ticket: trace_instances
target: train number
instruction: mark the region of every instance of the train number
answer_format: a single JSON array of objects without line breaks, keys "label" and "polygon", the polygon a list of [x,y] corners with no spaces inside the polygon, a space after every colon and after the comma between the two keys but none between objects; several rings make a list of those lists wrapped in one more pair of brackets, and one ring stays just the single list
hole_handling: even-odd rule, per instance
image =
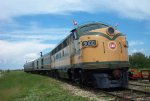
[{"label": "train number", "polygon": [[96,40],[91,40],[87,41],[83,41],[82,43],[82,46],[87,47],[92,46],[96,46]]}]

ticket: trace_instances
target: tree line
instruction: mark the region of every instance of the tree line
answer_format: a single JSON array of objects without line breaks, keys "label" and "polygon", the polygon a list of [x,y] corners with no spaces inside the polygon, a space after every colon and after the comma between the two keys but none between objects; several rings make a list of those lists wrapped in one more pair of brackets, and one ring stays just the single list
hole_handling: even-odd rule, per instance
[{"label": "tree line", "polygon": [[149,68],[150,70],[150,56],[146,56],[146,55],[140,52],[136,52],[138,53],[134,53],[131,55],[129,55],[130,67],[131,68],[138,68],[136,69]]}]

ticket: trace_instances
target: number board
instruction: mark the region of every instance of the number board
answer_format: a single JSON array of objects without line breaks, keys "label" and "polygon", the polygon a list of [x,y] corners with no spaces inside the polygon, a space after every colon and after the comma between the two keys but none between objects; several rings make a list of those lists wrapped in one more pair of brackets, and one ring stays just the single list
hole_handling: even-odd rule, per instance
[{"label": "number board", "polygon": [[82,46],[87,47],[92,47],[97,45],[96,42],[96,40],[90,40],[88,41],[84,41],[82,42]]}]

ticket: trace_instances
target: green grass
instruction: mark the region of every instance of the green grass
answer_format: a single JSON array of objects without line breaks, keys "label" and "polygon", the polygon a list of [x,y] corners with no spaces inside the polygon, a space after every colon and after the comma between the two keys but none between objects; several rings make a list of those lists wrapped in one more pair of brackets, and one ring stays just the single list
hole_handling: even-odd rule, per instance
[{"label": "green grass", "polygon": [[61,82],[57,80],[48,77],[32,74],[28,74],[21,71],[11,71],[9,72],[5,72],[1,78],[0,76],[0,101],[88,101],[88,99],[86,98],[80,97],[82,96],[77,96],[73,95],[69,92],[61,87]]}]

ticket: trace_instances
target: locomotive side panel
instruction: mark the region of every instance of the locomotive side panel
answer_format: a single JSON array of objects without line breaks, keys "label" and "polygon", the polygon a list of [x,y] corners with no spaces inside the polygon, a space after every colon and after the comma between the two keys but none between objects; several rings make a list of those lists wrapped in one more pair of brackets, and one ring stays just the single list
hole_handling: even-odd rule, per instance
[{"label": "locomotive side panel", "polygon": [[69,52],[69,48],[71,47],[68,46],[64,48],[63,49],[56,53],[52,56],[53,60],[52,58],[52,64],[51,62],[52,66],[52,69],[59,69],[65,66],[70,66],[70,61],[69,54],[70,56]]}]

